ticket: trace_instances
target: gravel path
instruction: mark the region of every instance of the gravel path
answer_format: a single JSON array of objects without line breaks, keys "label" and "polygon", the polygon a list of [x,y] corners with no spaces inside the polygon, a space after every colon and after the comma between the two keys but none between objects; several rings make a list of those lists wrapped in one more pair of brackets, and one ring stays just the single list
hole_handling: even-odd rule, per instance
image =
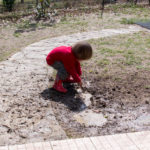
[{"label": "gravel path", "polygon": [[95,31],[73,34],[68,36],[64,36],[43,40],[34,44],[30,45],[14,55],[9,59],[0,63],[0,126],[0,145],[13,144],[21,143],[42,141],[51,139],[60,139],[67,138],[66,134],[58,123],[55,117],[51,106],[51,102],[43,99],[40,93],[49,87],[49,83],[47,75],[52,73],[52,69],[48,68],[45,61],[45,58],[49,51],[55,47],[61,45],[71,45],[79,41],[103,37],[112,36],[119,34],[127,34],[141,31],[142,29],[136,26],[131,26],[126,29],[107,29],[99,31]]}]

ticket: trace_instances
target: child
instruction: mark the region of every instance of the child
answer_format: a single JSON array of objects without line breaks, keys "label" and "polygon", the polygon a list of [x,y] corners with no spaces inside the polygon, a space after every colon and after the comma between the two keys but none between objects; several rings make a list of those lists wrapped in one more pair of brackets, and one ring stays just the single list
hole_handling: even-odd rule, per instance
[{"label": "child", "polygon": [[86,60],[91,58],[92,56],[92,48],[90,44],[86,42],[79,42],[72,47],[62,46],[54,48],[48,55],[46,58],[47,64],[51,66],[58,71],[57,72],[57,73],[54,85],[53,86],[54,89],[60,92],[66,93],[67,91],[68,90],[63,87],[63,82],[67,82],[78,83],[78,84],[81,88],[82,86],[81,78],[80,77],[82,73],[80,65],[80,61]]}]

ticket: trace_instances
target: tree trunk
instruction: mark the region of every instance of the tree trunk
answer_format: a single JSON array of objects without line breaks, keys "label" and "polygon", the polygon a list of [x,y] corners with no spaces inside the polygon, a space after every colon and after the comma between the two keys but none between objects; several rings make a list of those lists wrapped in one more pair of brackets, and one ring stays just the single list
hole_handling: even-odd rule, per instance
[{"label": "tree trunk", "polygon": [[21,0],[22,5],[24,2],[24,0]]},{"label": "tree trunk", "polygon": [[36,1],[36,7],[38,5],[39,1],[37,0]]},{"label": "tree trunk", "polygon": [[105,0],[102,0],[102,4],[100,5],[102,5],[101,18],[103,17],[104,8],[105,2]]},{"label": "tree trunk", "polygon": [[136,5],[138,0],[135,0],[134,3]]}]

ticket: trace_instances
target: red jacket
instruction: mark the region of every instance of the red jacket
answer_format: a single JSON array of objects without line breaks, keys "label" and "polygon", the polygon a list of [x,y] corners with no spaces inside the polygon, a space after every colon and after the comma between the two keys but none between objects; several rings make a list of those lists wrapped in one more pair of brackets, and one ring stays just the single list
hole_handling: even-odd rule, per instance
[{"label": "red jacket", "polygon": [[57,47],[52,50],[48,55],[46,58],[47,63],[48,65],[52,65],[55,61],[59,61],[63,63],[66,70],[73,78],[76,82],[80,82],[81,80],[80,76],[81,76],[82,73],[80,64],[78,60],[77,60],[72,52],[72,51],[71,47],[61,46],[59,47]]}]

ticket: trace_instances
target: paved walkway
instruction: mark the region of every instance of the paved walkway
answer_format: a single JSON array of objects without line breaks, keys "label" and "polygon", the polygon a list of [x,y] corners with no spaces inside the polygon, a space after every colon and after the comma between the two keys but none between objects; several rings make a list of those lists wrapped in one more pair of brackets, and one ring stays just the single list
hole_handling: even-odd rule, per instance
[{"label": "paved walkway", "polygon": [[66,134],[58,123],[51,108],[51,104],[50,101],[44,101],[40,94],[44,90],[48,87],[48,80],[47,75],[52,73],[51,69],[47,70],[48,66],[47,68],[45,61],[46,56],[50,50],[57,46],[62,45],[71,45],[79,41],[83,40],[87,40],[97,38],[112,36],[120,34],[127,34],[141,31],[142,29],[136,26],[131,26],[127,29],[106,29],[99,31],[95,31],[80,33],[48,39],[30,45],[14,55],[9,59],[0,63],[0,145],[14,144],[19,143],[34,142],[43,141],[49,139],[57,139],[67,138]]},{"label": "paved walkway", "polygon": [[112,135],[106,136],[92,137],[76,139],[71,139],[56,141],[47,142],[33,143],[22,145],[18,145],[10,146],[0,147],[0,150],[150,150],[150,131],[147,131],[143,132],[132,133],[122,134]]}]

